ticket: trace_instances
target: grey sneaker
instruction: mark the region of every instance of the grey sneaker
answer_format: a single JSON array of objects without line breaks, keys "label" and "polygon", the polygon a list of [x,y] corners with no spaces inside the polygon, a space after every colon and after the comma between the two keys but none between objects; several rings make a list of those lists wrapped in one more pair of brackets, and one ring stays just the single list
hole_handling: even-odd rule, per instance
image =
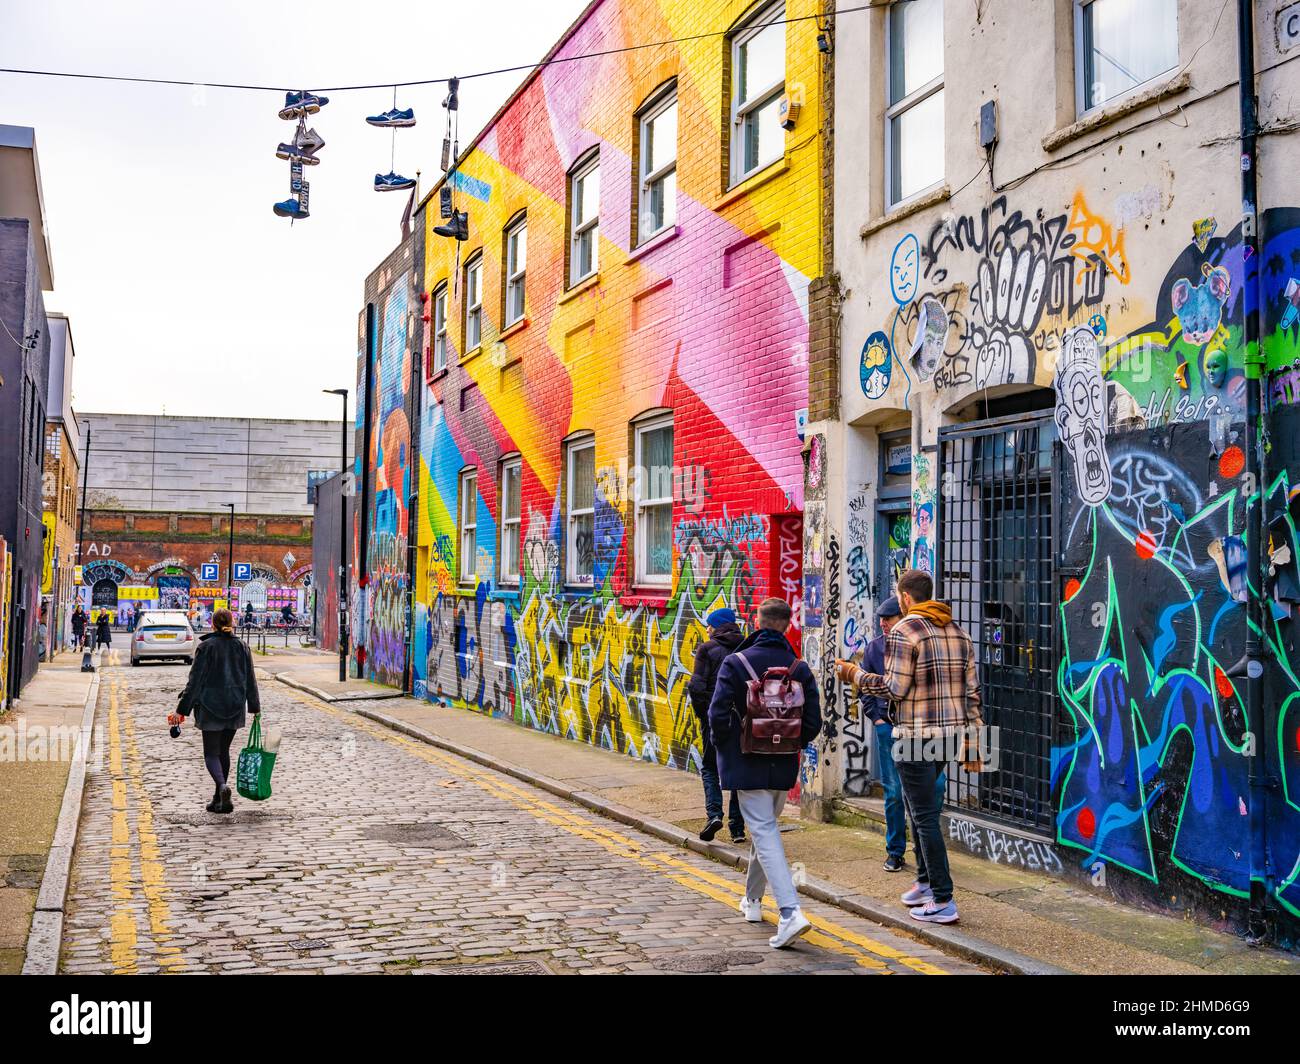
[{"label": "grey sneaker", "polygon": [[928,903],[910,910],[911,917],[918,921],[945,924],[956,923],[959,918],[957,908],[954,901],[950,900],[942,905],[938,905],[932,900]]},{"label": "grey sneaker", "polygon": [[934,899],[933,891],[928,883],[915,882],[910,889],[901,896],[902,903],[910,907],[914,907],[932,903]]}]

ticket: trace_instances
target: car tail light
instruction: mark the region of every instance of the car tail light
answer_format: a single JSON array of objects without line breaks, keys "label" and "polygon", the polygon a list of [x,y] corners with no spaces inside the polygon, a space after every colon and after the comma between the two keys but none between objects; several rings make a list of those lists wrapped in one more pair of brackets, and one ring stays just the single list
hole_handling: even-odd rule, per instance
[{"label": "car tail light", "polygon": [[139,631],[136,636],[136,641],[140,643],[144,643],[144,631]]}]

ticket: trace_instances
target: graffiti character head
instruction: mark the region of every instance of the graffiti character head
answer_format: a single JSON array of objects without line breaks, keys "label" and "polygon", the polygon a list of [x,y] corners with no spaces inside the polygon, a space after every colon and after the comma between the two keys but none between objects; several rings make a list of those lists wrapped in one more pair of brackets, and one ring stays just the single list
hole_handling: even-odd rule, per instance
[{"label": "graffiti character head", "polygon": [[1205,279],[1201,284],[1194,286],[1184,277],[1175,282],[1171,292],[1172,308],[1178,317],[1182,333],[1187,342],[1198,345],[1207,343],[1213,336],[1220,323],[1223,307],[1229,296],[1231,277],[1224,267],[1209,267],[1207,263],[1201,268]]},{"label": "graffiti character head", "polygon": [[949,322],[947,314],[942,304],[936,299],[928,297],[921,301],[915,337],[910,352],[910,358],[921,380],[928,380],[934,375],[943,351]]},{"label": "graffiti character head", "polygon": [[891,290],[896,303],[901,306],[911,302],[915,295],[919,276],[920,253],[918,240],[914,234],[908,234],[896,245],[891,259],[890,272]]},{"label": "graffiti character head", "polygon": [[923,503],[916,508],[916,533],[918,537],[928,539],[931,533],[933,517],[933,503]]},{"label": "graffiti character head", "polygon": [[875,331],[868,337],[861,354],[860,377],[861,385],[865,395],[872,400],[881,398],[889,388],[892,370],[892,353],[888,337],[881,331]]},{"label": "graffiti character head", "polygon": [[1111,490],[1111,475],[1106,445],[1108,415],[1105,386],[1100,371],[1100,351],[1095,334],[1084,325],[1068,330],[1062,341],[1056,372],[1056,399],[1055,418],[1059,436],[1073,461],[1077,491],[1088,506],[1096,506],[1105,501]]},{"label": "graffiti character head", "polygon": [[1222,348],[1217,348],[1205,356],[1205,370],[1207,379],[1211,386],[1217,389],[1223,387],[1226,379],[1228,368],[1228,359],[1226,351]]}]

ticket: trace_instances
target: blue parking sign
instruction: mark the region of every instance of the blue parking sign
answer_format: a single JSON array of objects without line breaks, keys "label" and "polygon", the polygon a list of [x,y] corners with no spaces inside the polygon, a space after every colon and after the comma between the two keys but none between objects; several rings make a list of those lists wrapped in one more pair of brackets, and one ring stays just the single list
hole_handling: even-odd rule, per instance
[{"label": "blue parking sign", "polygon": [[200,579],[206,584],[215,584],[219,577],[219,565],[216,563],[204,563],[200,565]]},{"label": "blue parking sign", "polygon": [[250,580],[252,577],[251,563],[244,563],[235,563],[233,567],[233,579],[238,581],[241,580]]}]

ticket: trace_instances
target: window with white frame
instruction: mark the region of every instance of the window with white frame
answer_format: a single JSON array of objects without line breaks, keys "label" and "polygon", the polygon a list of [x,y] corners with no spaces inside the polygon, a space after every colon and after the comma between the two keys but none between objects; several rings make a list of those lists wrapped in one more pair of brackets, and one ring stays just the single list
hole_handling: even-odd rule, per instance
[{"label": "window with white frame", "polygon": [[446,368],[448,351],[447,340],[447,311],[448,289],[447,283],[443,281],[433,293],[433,339],[432,368],[435,373]]},{"label": "window with white frame", "polygon": [[635,468],[634,487],[636,554],[636,584],[666,587],[671,582],[672,550],[673,456],[673,419],[669,416],[645,421],[637,425],[635,431]]},{"label": "window with white frame", "polygon": [[733,37],[731,58],[732,106],[731,178],[735,184],[780,158],[784,152],[784,132],[779,123],[779,102],[785,88],[786,55],[785,4],[775,4],[760,11]]},{"label": "window with white frame", "polygon": [[472,470],[463,471],[460,478],[459,507],[460,511],[459,576],[462,583],[474,583],[476,573],[477,481],[477,473]]},{"label": "window with white frame", "polygon": [[464,280],[465,320],[465,353],[472,351],[480,345],[482,336],[482,275],[483,257],[481,251],[466,264]]},{"label": "window with white frame", "polygon": [[571,238],[570,261],[570,286],[596,273],[598,266],[599,212],[599,155],[593,154],[590,159],[579,166],[570,176],[570,224]]},{"label": "window with white frame", "polygon": [[888,206],[892,207],[941,183],[944,178],[944,69],[943,0],[909,0],[893,3],[889,11],[887,36],[888,50],[888,108],[886,112],[886,151],[888,182]]},{"label": "window with white frame", "polygon": [[1177,15],[1178,0],[1076,0],[1076,70],[1078,110],[1080,114],[1099,107],[1178,66]]},{"label": "window with white frame", "polygon": [[501,529],[501,537],[499,559],[499,578],[501,583],[518,584],[520,580],[521,538],[521,483],[522,467],[521,460],[516,459],[504,462],[501,472],[500,491],[501,495],[499,508]]},{"label": "window with white frame", "polygon": [[593,584],[594,572],[594,512],[595,486],[594,441],[589,437],[569,444],[567,448],[566,471],[567,496],[566,517],[566,581],[571,585],[589,586]]},{"label": "window with white frame", "polygon": [[640,167],[638,225],[637,237],[640,243],[675,224],[677,148],[677,99],[675,86],[653,101],[643,113],[639,121]]},{"label": "window with white frame", "polygon": [[509,326],[521,320],[525,313],[525,281],[527,250],[527,227],[526,218],[521,218],[506,230],[505,241],[506,278],[505,291],[504,325]]}]

